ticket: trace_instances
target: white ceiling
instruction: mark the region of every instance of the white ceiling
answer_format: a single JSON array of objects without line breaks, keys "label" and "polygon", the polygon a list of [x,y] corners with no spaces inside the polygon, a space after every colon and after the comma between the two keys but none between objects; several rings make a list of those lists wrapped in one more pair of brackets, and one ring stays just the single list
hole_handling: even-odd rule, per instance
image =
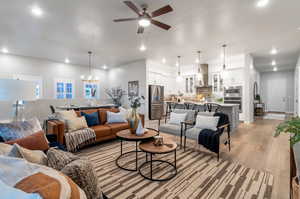
[{"label": "white ceiling", "polygon": [[[48,59],[61,62],[68,56],[72,63],[87,65],[87,50],[93,50],[95,55],[94,65],[99,67],[105,64],[111,67],[139,59],[147,58],[161,60],[164,56],[167,60],[167,64],[174,65],[177,55],[182,55],[183,64],[192,64],[195,60],[197,50],[202,50],[205,60],[220,56],[222,43],[227,43],[229,47],[229,54],[252,53],[255,59],[255,65],[258,69],[263,71],[271,69],[270,63],[272,59],[276,60],[279,68],[295,67],[300,48],[300,20],[300,0],[269,0],[270,4],[263,8],[255,7],[256,0],[133,0],[137,4],[147,3],[151,12],[169,3],[174,8],[174,12],[156,18],[172,26],[169,31],[165,31],[151,25],[143,35],[147,49],[146,53],[138,50],[142,37],[136,34],[137,22],[113,23],[114,18],[135,17],[134,13],[120,0],[0,0],[0,46],[6,46],[14,54]],[[40,18],[33,17],[30,12],[31,5],[39,5],[44,11],[44,15]],[[269,55],[269,51],[274,45],[279,51],[278,55],[274,56]]]}]

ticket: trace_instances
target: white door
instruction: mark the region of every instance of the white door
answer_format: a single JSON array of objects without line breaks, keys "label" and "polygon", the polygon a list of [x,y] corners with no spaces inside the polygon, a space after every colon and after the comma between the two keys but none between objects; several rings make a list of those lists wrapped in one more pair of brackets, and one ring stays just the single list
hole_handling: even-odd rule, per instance
[{"label": "white door", "polygon": [[294,98],[294,73],[291,71],[283,71],[281,72],[273,72],[263,73],[261,77],[262,83],[262,91],[263,101],[266,105],[266,110],[270,112],[290,112],[293,110]]},{"label": "white door", "polygon": [[268,97],[267,103],[267,107],[268,111],[281,112],[285,112],[286,110],[286,105],[285,94],[286,89],[287,89],[285,80],[282,78],[270,79],[267,86],[268,94],[267,99]]}]

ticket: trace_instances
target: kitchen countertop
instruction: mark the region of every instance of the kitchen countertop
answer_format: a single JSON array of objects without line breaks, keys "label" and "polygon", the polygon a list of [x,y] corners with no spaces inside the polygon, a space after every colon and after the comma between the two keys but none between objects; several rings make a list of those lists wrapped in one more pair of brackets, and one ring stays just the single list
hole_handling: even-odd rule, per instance
[{"label": "kitchen countertop", "polygon": [[[171,102],[174,103],[181,104],[188,103],[192,103],[198,105],[203,105],[206,103],[202,102],[197,102],[189,101],[181,102],[169,101],[165,101],[165,103]],[[210,103],[215,103],[221,105],[223,107],[227,107],[240,106],[237,104],[229,104],[214,102],[207,102]]]}]

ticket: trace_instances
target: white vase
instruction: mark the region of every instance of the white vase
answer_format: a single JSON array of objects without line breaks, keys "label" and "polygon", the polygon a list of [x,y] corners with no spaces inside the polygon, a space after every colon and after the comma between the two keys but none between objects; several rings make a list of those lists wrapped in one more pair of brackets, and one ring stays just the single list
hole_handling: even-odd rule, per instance
[{"label": "white vase", "polygon": [[136,135],[138,136],[142,136],[144,134],[145,130],[142,125],[142,123],[140,119],[138,125],[138,126],[136,130]]}]

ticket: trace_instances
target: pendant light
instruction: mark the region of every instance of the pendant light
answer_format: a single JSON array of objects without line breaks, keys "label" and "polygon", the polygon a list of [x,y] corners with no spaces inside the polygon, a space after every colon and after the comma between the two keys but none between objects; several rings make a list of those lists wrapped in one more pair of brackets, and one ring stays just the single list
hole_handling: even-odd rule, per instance
[{"label": "pendant light", "polygon": [[89,71],[88,75],[82,75],[81,78],[83,82],[90,82],[88,83],[94,82],[98,82],[99,80],[100,79],[96,76],[93,76],[92,73],[92,69],[91,62],[92,52],[90,51],[88,52],[89,60]]},{"label": "pendant light", "polygon": [[177,76],[176,81],[179,82],[182,80],[181,75],[180,60],[181,56],[177,56],[177,60],[178,59],[176,63],[177,69],[178,69],[177,74]]},{"label": "pendant light", "polygon": [[222,44],[223,50],[223,70],[227,69],[226,68],[226,52],[225,51],[227,46],[225,43],[223,46]]},{"label": "pendant light", "polygon": [[181,76],[181,71],[180,64],[180,60],[181,56],[177,56],[178,60],[177,62],[178,72],[178,76]]},{"label": "pendant light", "polygon": [[202,72],[201,69],[201,60],[200,62],[201,55],[201,51],[197,51],[198,57],[196,61],[196,62],[198,65],[197,64],[198,69],[197,67],[198,75],[199,76],[200,76]]}]

